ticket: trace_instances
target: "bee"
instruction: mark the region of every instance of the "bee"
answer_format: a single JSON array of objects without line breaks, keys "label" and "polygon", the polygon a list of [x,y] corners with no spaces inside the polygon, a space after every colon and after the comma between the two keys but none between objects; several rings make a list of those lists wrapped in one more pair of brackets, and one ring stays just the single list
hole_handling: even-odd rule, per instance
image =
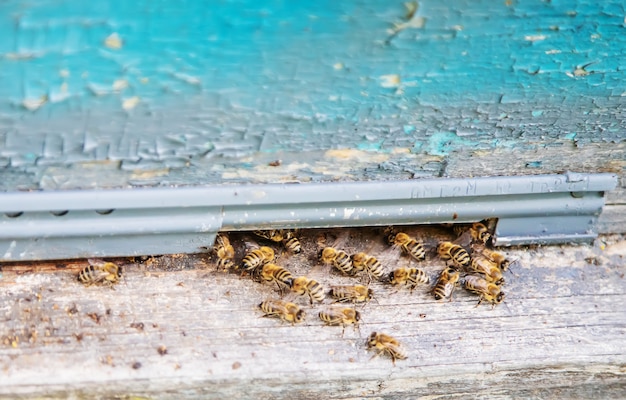
[{"label": "bee", "polygon": [[242,267],[244,271],[252,271],[258,267],[273,261],[274,259],[274,253],[273,249],[269,247],[263,246],[250,252],[243,258],[242,263]]},{"label": "bee", "polygon": [[341,250],[338,250],[332,247],[325,247],[320,253],[320,257],[321,261],[325,264],[332,264],[336,268],[346,275],[353,275],[354,269],[350,256],[345,252]]},{"label": "bee", "polygon": [[267,230],[265,231],[259,230],[255,231],[254,230],[254,234],[262,238],[270,240],[278,243],[282,241],[283,239],[283,231],[281,230]]},{"label": "bee", "polygon": [[267,231],[254,231],[255,234],[260,237],[276,242],[282,242],[286,249],[294,253],[300,253],[302,249],[299,239],[295,236],[293,231],[289,230],[271,230]]},{"label": "bee", "polygon": [[501,290],[499,286],[477,275],[467,275],[464,279],[463,284],[464,288],[480,296],[480,299],[477,306],[484,300],[490,302],[493,307],[503,301],[505,294]]},{"label": "bee", "polygon": [[303,321],[306,313],[297,305],[293,303],[280,300],[267,300],[259,304],[259,308],[263,311],[266,317],[275,317],[292,324],[299,323]]},{"label": "bee", "polygon": [[319,312],[319,318],[327,325],[334,326],[338,325],[342,325],[342,337],[345,330],[345,326],[351,324],[357,326],[359,322],[361,317],[360,312],[352,308],[340,308],[335,307]]},{"label": "bee", "polygon": [[488,281],[497,284],[495,285],[500,285],[505,282],[501,271],[497,264],[487,258],[483,256],[475,256],[470,264],[469,270],[484,275]]},{"label": "bee", "polygon": [[298,238],[295,236],[293,231],[286,231],[285,233],[285,237],[282,242],[286,249],[296,254],[301,253],[302,249],[301,244]]},{"label": "bee", "polygon": [[282,293],[284,287],[291,288],[293,281],[293,276],[289,271],[284,268],[272,263],[269,263],[259,268],[259,274],[262,280],[267,281],[272,281],[276,283]]},{"label": "bee", "polygon": [[291,289],[294,292],[299,295],[307,294],[310,300],[310,304],[313,304],[313,301],[322,302],[324,299],[325,295],[323,287],[316,281],[303,276],[297,278],[293,279]]},{"label": "bee", "polygon": [[479,222],[475,222],[477,223],[473,223],[469,230],[473,240],[478,242],[487,243],[491,237],[488,228],[483,224]]},{"label": "bee", "polygon": [[216,238],[216,244],[214,247],[214,251],[218,259],[217,265],[218,269],[227,270],[231,269],[234,265],[233,260],[235,256],[235,252],[233,247],[230,242],[227,236],[222,234],[218,234]]},{"label": "bee", "polygon": [[385,273],[385,271],[382,265],[375,257],[367,255],[366,253],[360,252],[351,256],[352,264],[355,270],[360,271],[365,270],[368,274],[368,276],[374,276],[376,279],[381,280]]},{"label": "bee", "polygon": [[477,246],[473,248],[477,252],[492,261],[503,271],[507,271],[512,261],[507,258],[504,254],[487,248],[483,246]]},{"label": "bee", "polygon": [[404,284],[409,286],[411,291],[419,284],[429,284],[430,280],[427,274],[423,271],[419,269],[415,268],[398,268],[391,272],[388,277],[389,284],[395,285]]},{"label": "bee", "polygon": [[451,242],[442,242],[437,246],[437,251],[439,255],[442,260],[451,260],[455,267],[460,268],[465,268],[469,266],[471,259],[467,251],[462,247],[458,245]]},{"label": "bee", "polygon": [[448,267],[442,271],[432,291],[435,300],[440,300],[451,296],[460,278],[460,274],[457,270],[452,267]]},{"label": "bee", "polygon": [[396,359],[406,359],[407,357],[406,352],[400,342],[393,337],[383,333],[372,332],[368,340],[367,345],[368,349],[374,348],[380,351],[371,358],[372,359],[383,353],[387,353],[391,357],[394,367]]},{"label": "bee", "polygon": [[339,285],[335,286],[332,286],[328,294],[332,297],[336,299],[336,302],[352,302],[356,303],[363,302],[367,302],[373,298],[373,291],[367,287],[362,285]]},{"label": "bee", "polygon": [[408,235],[401,232],[396,234],[391,234],[388,238],[389,243],[394,246],[399,246],[402,250],[413,258],[417,260],[425,260],[425,251],[424,247],[422,243],[412,238]]},{"label": "bee", "polygon": [[78,281],[88,286],[94,284],[101,283],[107,285],[112,285],[118,282],[122,276],[122,267],[111,262],[107,262],[100,260],[92,259],[88,259],[89,265],[80,271],[78,275]]}]

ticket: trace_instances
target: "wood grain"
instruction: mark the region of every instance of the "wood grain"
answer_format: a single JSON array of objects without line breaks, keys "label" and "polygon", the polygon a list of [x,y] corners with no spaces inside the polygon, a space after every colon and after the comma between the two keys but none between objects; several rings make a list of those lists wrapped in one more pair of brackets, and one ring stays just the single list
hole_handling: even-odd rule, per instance
[{"label": "wood grain", "polygon": [[[602,236],[592,245],[513,248],[506,252],[517,261],[506,275],[506,302],[494,308],[486,305],[476,306],[477,298],[458,288],[452,301],[436,302],[423,286],[412,291],[372,282],[376,300],[359,307],[363,318],[358,330],[347,327],[342,338],[341,328],[324,326],[315,314],[324,306],[309,306],[307,298],[287,296],[308,312],[304,324],[293,326],[262,316],[256,305],[266,298],[278,296],[273,285],[254,282],[247,277],[216,271],[212,259],[205,255],[156,257],[144,260],[118,260],[126,270],[124,280],[113,288],[80,285],[75,274],[85,263],[51,263],[44,265],[3,265],[0,299],[2,326],[0,345],[0,398],[45,396],[49,398],[128,398],[132,395],[153,398],[252,398],[263,399],[436,397],[516,397],[621,398],[626,396],[626,322],[623,307],[626,299],[625,236]],[[325,285],[355,282],[354,278],[344,277],[316,263],[317,246],[333,244],[351,253],[358,249],[376,255],[388,270],[410,262],[382,241],[380,231],[372,229],[310,230],[300,234],[304,249],[301,255],[282,254],[277,261],[297,275],[305,273]],[[385,355],[373,359],[364,342],[372,331],[385,332],[398,338],[407,348],[409,358],[392,363]],[[409,228],[409,232],[424,237],[429,250],[449,233],[442,228]],[[246,246],[256,246],[257,238],[244,233],[230,236],[240,258]],[[430,251],[427,261],[420,264],[433,278],[443,266]]]}]

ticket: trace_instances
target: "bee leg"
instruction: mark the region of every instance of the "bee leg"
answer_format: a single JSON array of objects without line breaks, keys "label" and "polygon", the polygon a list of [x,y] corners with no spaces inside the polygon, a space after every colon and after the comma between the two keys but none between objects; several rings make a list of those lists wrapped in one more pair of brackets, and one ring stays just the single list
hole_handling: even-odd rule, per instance
[{"label": "bee leg", "polygon": [[345,324],[342,323],[342,329],[341,338],[345,337],[344,336],[345,328]]},{"label": "bee leg", "polygon": [[383,350],[378,351],[377,353],[372,356],[369,360],[370,361],[375,358],[379,356],[385,352],[384,348]]}]

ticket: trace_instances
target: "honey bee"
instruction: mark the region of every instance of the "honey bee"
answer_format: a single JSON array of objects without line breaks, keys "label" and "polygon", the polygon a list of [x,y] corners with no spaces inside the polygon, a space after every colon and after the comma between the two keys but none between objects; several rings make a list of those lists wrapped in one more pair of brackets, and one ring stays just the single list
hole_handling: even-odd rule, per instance
[{"label": "honey bee", "polygon": [[494,262],[483,256],[475,256],[470,264],[469,270],[484,275],[488,281],[497,284],[495,285],[500,285],[505,282],[500,269]]},{"label": "honey bee", "polygon": [[254,231],[255,234],[260,237],[276,242],[282,242],[286,249],[294,253],[300,253],[302,249],[301,244],[299,240],[295,235],[293,231],[289,230],[269,230],[267,231]]},{"label": "honey bee", "polygon": [[473,223],[469,230],[472,238],[474,241],[478,241],[483,243],[487,243],[491,237],[488,228],[483,224],[479,222],[475,222],[477,223]]},{"label": "honey bee", "polygon": [[217,265],[218,269],[228,270],[235,266],[233,260],[235,256],[235,252],[233,247],[230,242],[227,236],[222,234],[218,234],[216,238],[216,244],[214,247],[214,251],[218,259]]},{"label": "honey bee", "polygon": [[360,271],[365,270],[369,276],[374,276],[376,279],[381,280],[385,273],[385,271],[382,265],[375,257],[367,255],[366,253],[360,252],[351,256],[352,264],[355,270]]},{"label": "honey bee", "polygon": [[340,271],[346,275],[354,275],[354,268],[350,256],[345,252],[341,250],[338,250],[332,247],[326,247],[321,251],[320,256],[322,263],[327,264],[331,264]]},{"label": "honey bee", "polygon": [[383,353],[387,353],[391,357],[394,367],[396,359],[406,359],[407,357],[406,352],[401,343],[393,337],[383,333],[372,332],[368,340],[367,345],[368,349],[374,348],[380,350],[370,360]]},{"label": "honey bee", "polygon": [[273,249],[269,247],[263,246],[250,252],[243,258],[242,263],[242,267],[244,271],[252,271],[258,267],[270,262],[274,261],[274,253]]},{"label": "honey bee", "polygon": [[254,230],[254,234],[262,238],[270,240],[278,243],[282,241],[284,237],[283,236],[283,231],[281,230],[267,230],[265,231],[259,230],[255,231]]},{"label": "honey bee", "polygon": [[319,312],[319,318],[327,325],[333,326],[342,325],[342,337],[345,330],[345,326],[351,324],[357,326],[360,320],[360,312],[352,308],[340,308],[335,307]]},{"label": "honey bee", "polygon": [[425,260],[425,251],[424,247],[422,243],[412,238],[408,235],[401,232],[394,235],[393,233],[389,236],[388,240],[390,244],[394,246],[399,247],[406,253],[416,260]]},{"label": "honey bee", "polygon": [[310,300],[310,304],[313,304],[313,301],[322,302],[325,296],[324,289],[316,280],[310,279],[304,276],[302,276],[297,278],[293,279],[291,289],[294,292],[299,295],[303,295],[307,294]]},{"label": "honey bee", "polygon": [[285,239],[282,242],[286,249],[294,253],[301,253],[302,249],[301,244],[299,240],[295,235],[293,231],[286,231],[285,235]]},{"label": "honey bee", "polygon": [[297,305],[293,303],[280,300],[267,300],[259,304],[259,308],[263,311],[266,317],[272,317],[279,318],[284,321],[289,322],[293,325],[302,322],[305,316],[305,312]]},{"label": "honey bee", "polygon": [[465,268],[469,266],[471,259],[469,255],[466,250],[462,247],[458,245],[451,242],[442,242],[437,246],[437,251],[439,255],[442,260],[451,260],[455,267],[460,268]]},{"label": "honey bee", "polygon": [[463,284],[464,288],[480,296],[477,306],[484,300],[492,304],[492,307],[502,302],[505,296],[505,295],[501,290],[499,286],[477,275],[467,275],[464,279]]},{"label": "honey bee", "polygon": [[361,285],[338,285],[336,286],[331,286],[330,292],[328,292],[330,296],[336,299],[336,302],[352,302],[356,303],[363,302],[367,302],[373,298],[373,291],[365,286]]},{"label": "honey bee", "polygon": [[460,274],[457,270],[452,267],[448,267],[442,271],[432,291],[435,300],[439,300],[452,296],[453,291],[460,279]]},{"label": "honey bee", "polygon": [[112,285],[118,282],[122,276],[122,267],[111,262],[107,262],[100,260],[92,259],[88,259],[89,265],[80,271],[78,275],[78,281],[88,286],[93,284],[97,284],[101,283],[107,285]]},{"label": "honey bee", "polygon": [[512,261],[507,258],[504,254],[487,248],[483,246],[475,246],[474,249],[477,252],[492,261],[503,271],[507,271],[510,266]]},{"label": "honey bee", "polygon": [[428,276],[425,272],[419,269],[415,268],[398,268],[390,273],[388,277],[389,284],[396,285],[404,284],[409,286],[411,291],[419,284],[429,284],[430,280]]},{"label": "honey bee", "polygon": [[260,272],[259,274],[262,280],[267,281],[272,281],[276,283],[280,291],[282,292],[284,287],[291,288],[293,281],[293,276],[289,271],[284,268],[272,263],[269,263],[259,268]]}]

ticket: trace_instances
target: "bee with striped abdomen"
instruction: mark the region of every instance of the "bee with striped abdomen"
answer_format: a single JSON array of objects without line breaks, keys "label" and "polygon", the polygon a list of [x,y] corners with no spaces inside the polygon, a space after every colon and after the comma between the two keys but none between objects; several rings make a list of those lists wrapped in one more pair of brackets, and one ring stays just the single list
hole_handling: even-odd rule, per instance
[{"label": "bee with striped abdomen", "polygon": [[503,271],[507,271],[510,266],[512,262],[511,260],[507,258],[505,254],[489,249],[484,246],[474,246],[473,249],[476,252],[482,255],[492,261]]},{"label": "bee with striped abdomen", "polygon": [[88,259],[89,265],[80,271],[78,275],[78,280],[82,283],[88,286],[94,284],[112,285],[118,282],[122,276],[122,267],[114,263],[95,259]]},{"label": "bee with striped abdomen", "polygon": [[259,308],[263,311],[266,317],[275,317],[292,324],[299,323],[303,321],[306,313],[297,305],[293,303],[280,300],[267,300],[259,304]]},{"label": "bee with striped abdomen", "polygon": [[480,242],[484,244],[488,242],[491,237],[491,235],[487,227],[483,224],[479,222],[475,222],[477,223],[473,223],[469,230],[471,236],[473,241]]},{"label": "bee with striped abdomen", "polygon": [[481,255],[477,256],[474,256],[468,270],[484,275],[487,280],[497,285],[501,285],[504,281],[501,270],[496,263],[485,257]]},{"label": "bee with striped abdomen", "polygon": [[494,283],[490,282],[482,277],[475,275],[466,275],[463,281],[464,288],[478,295],[480,298],[477,307],[484,300],[492,304],[492,309],[497,304],[501,303],[504,299],[505,295],[501,290],[500,286],[499,286]]},{"label": "bee with striped abdomen", "polygon": [[274,242],[280,242],[284,245],[286,249],[294,253],[300,253],[302,249],[299,239],[295,236],[295,232],[291,230],[268,230],[266,231],[253,231],[258,236],[270,240]]},{"label": "bee with striped abdomen", "polygon": [[332,247],[325,247],[320,253],[319,257],[322,263],[326,264],[330,264],[346,275],[354,275],[354,268],[350,256],[345,252],[341,250],[338,250]]},{"label": "bee with striped abdomen", "polygon": [[259,267],[271,262],[274,260],[274,252],[272,248],[264,246],[259,248],[251,251],[243,257],[242,264],[242,269],[249,272],[254,270]]},{"label": "bee with striped abdomen", "polygon": [[413,258],[417,260],[425,260],[425,251],[424,247],[422,243],[412,238],[408,235],[402,232],[400,232],[396,234],[392,234],[387,238],[390,244],[395,247],[400,247],[402,251],[409,255]]},{"label": "bee with striped abdomen", "polygon": [[322,302],[324,299],[325,295],[323,287],[317,281],[304,276],[293,279],[291,289],[292,291],[299,295],[308,295],[310,300],[310,304],[313,304],[313,301]]},{"label": "bee with striped abdomen", "polygon": [[226,235],[219,233],[216,238],[214,248],[214,252],[218,260],[217,265],[218,269],[229,270],[235,266],[233,260],[235,256],[235,251],[228,238]]},{"label": "bee with striped abdomen", "polygon": [[330,287],[329,295],[334,298],[336,302],[352,302],[356,303],[367,302],[373,298],[373,291],[367,287],[362,285],[337,285]]},{"label": "bee with striped abdomen", "polygon": [[262,280],[270,282],[275,282],[282,294],[284,288],[291,289],[293,281],[293,277],[291,273],[284,268],[272,263],[268,263],[259,268],[259,275]]},{"label": "bee with striped abdomen", "polygon": [[352,308],[342,308],[335,307],[319,312],[319,318],[327,325],[335,326],[342,325],[342,338],[345,330],[345,326],[351,324],[357,326],[359,322],[361,317],[360,312]]},{"label": "bee with striped abdomen", "polygon": [[471,259],[467,251],[462,247],[458,245],[451,242],[442,242],[438,245],[437,250],[440,258],[445,261],[450,260],[456,268],[464,269],[468,267],[471,263]]},{"label": "bee with striped abdomen", "polygon": [[399,285],[404,284],[410,287],[411,292],[418,284],[429,284],[430,280],[427,274],[423,271],[419,269],[415,268],[398,268],[393,271],[389,274],[388,279],[389,283],[393,285]]},{"label": "bee with striped abdomen", "polygon": [[367,344],[368,350],[373,348],[379,351],[370,360],[386,352],[391,357],[394,367],[396,359],[406,359],[407,355],[405,350],[400,342],[392,336],[382,333],[372,332],[368,340]]},{"label": "bee with striped abdomen", "polygon": [[360,271],[365,271],[370,277],[373,276],[378,280],[382,279],[385,273],[385,271],[381,263],[374,257],[362,252],[360,252],[351,256],[352,264],[355,270]]},{"label": "bee with striped abdomen", "polygon": [[448,267],[442,271],[432,291],[435,300],[439,300],[451,297],[453,292],[459,281],[460,277],[460,273],[455,269],[451,267]]}]

